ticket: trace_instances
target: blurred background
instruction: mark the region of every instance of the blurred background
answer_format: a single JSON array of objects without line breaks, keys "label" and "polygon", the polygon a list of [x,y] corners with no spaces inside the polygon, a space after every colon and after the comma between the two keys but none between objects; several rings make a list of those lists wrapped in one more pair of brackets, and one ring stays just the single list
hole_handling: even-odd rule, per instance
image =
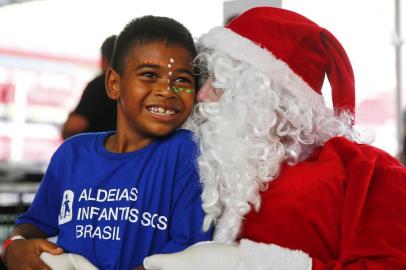
[{"label": "blurred background", "polygon": [[[405,77],[401,67],[405,57],[401,50],[406,29],[405,7],[400,5],[401,0],[301,0],[264,0],[260,1],[250,0],[227,1],[217,0],[150,0],[146,1],[126,0],[0,0],[0,243],[4,240],[12,227],[15,216],[29,206],[52,154],[62,142],[61,129],[69,114],[76,106],[86,84],[100,72],[100,46],[106,37],[118,33],[132,18],[148,14],[172,17],[185,25],[196,38],[211,28],[222,24],[233,16],[252,6],[267,5],[279,6],[301,13],[332,32],[341,42],[346,49],[352,62],[355,74],[357,90],[357,123],[362,128],[371,128],[375,133],[374,145],[385,150],[396,157],[402,148],[405,99],[405,92],[401,82]],[[325,89],[325,100],[330,103],[329,89]]]}]

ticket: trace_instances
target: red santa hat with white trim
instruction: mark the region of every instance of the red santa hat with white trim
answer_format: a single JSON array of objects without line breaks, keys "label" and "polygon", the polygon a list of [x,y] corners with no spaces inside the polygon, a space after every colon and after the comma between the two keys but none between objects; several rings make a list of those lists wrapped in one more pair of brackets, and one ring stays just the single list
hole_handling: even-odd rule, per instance
[{"label": "red santa hat with white trim", "polygon": [[230,22],[226,27],[216,27],[200,38],[203,46],[222,52],[237,60],[248,62],[266,75],[272,80],[290,91],[302,101],[316,109],[324,105],[321,91],[325,75],[327,75],[330,82],[334,109],[338,113],[344,110],[354,113],[355,105],[355,88],[353,72],[349,59],[344,49],[337,39],[327,30],[301,15],[288,10],[272,7],[256,7],[243,13]]}]

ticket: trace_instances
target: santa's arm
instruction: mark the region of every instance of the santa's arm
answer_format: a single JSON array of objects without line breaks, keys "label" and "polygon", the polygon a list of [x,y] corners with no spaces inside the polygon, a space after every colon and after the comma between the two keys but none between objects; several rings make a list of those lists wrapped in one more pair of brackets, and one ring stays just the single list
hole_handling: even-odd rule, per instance
[{"label": "santa's arm", "polygon": [[191,269],[198,270],[287,270],[362,270],[383,269],[402,270],[406,269],[406,214],[406,199],[406,174],[404,169],[397,166],[371,166],[371,173],[368,177],[372,179],[367,186],[364,196],[360,195],[358,185],[362,183],[362,176],[350,175],[352,178],[347,189],[344,208],[340,252],[338,256],[329,260],[321,260],[317,258],[312,258],[304,252],[290,249],[271,244],[264,244],[242,239],[239,245],[234,246],[211,242],[195,245],[179,253],[164,255],[157,255],[146,258],[144,265],[147,270],[187,270]]},{"label": "santa's arm", "polygon": [[144,261],[144,267],[148,270],[241,270],[319,270],[359,270],[386,269],[387,266],[394,270],[404,270],[406,265],[406,261],[399,257],[384,256],[380,257],[366,257],[362,255],[355,261],[349,261],[340,259],[323,262],[312,258],[302,251],[288,249],[272,244],[265,244],[243,239],[238,246],[234,245],[230,245],[214,242],[205,242],[199,243],[181,252],[170,254],[160,254],[147,257]]}]

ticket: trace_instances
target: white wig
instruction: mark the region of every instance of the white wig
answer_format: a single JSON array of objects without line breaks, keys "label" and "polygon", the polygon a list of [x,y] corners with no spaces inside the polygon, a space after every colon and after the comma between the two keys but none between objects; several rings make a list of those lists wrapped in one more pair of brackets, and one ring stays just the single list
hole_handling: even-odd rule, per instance
[{"label": "white wig", "polygon": [[356,136],[351,127],[351,117],[348,113],[336,116],[333,111],[324,106],[316,108],[309,106],[287,89],[276,83],[268,76],[246,62],[237,61],[220,52],[205,51],[197,58],[206,65],[210,75],[213,76],[213,87],[225,90],[218,102],[197,104],[186,126],[193,131],[201,151],[197,161],[203,188],[202,198],[205,215],[204,229],[208,229],[213,223],[217,225],[215,235],[216,240],[224,242],[233,242],[238,235],[242,219],[251,209],[251,205],[258,211],[260,206],[260,192],[266,189],[268,183],[277,177],[282,163],[294,164],[306,158],[318,146],[335,136],[344,136],[350,140],[355,140]]}]

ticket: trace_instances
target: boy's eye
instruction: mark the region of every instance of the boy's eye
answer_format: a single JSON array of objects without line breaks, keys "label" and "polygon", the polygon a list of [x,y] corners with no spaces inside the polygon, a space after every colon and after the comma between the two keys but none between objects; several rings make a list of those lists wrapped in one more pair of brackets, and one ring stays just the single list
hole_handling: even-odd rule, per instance
[{"label": "boy's eye", "polygon": [[151,79],[155,79],[157,78],[157,74],[153,72],[143,72],[141,75],[146,78]]},{"label": "boy's eye", "polygon": [[192,84],[192,80],[186,77],[178,77],[177,79],[176,77],[175,83],[184,84]]}]

